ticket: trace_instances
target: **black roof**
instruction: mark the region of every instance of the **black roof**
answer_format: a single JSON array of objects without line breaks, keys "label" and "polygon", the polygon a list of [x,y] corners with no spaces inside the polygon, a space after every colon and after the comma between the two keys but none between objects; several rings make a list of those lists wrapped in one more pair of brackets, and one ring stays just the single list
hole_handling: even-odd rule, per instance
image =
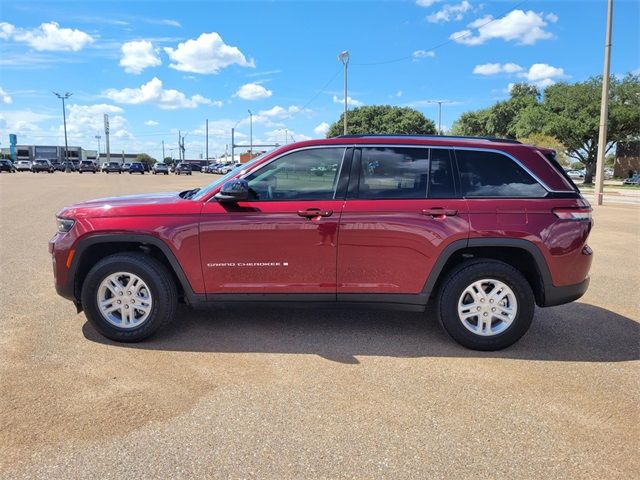
[{"label": "black roof", "polygon": [[347,135],[341,135],[333,138],[356,138],[379,137],[384,137],[391,138],[395,137],[404,138],[418,138],[441,139],[463,140],[474,141],[482,141],[506,143],[520,144],[522,143],[514,139],[508,139],[486,136],[475,137],[471,136],[432,135],[399,134],[398,134],[351,134]]}]

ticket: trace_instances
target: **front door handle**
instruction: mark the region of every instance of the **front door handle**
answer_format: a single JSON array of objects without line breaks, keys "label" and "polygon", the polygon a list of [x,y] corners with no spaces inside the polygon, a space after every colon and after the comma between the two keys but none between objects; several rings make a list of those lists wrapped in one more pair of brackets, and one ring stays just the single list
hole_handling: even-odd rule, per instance
[{"label": "front door handle", "polygon": [[297,213],[299,216],[309,218],[324,217],[328,217],[333,214],[333,210],[324,210],[317,208],[311,208],[306,210],[299,210]]},{"label": "front door handle", "polygon": [[422,215],[430,216],[436,218],[444,218],[448,216],[457,216],[458,211],[454,209],[448,209],[440,207],[436,207],[422,210]]}]

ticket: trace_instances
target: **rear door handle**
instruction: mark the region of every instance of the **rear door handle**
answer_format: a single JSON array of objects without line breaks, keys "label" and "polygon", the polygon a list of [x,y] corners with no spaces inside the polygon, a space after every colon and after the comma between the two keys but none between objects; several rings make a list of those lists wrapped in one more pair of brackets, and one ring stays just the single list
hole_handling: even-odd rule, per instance
[{"label": "rear door handle", "polygon": [[306,210],[300,210],[297,212],[298,216],[309,218],[322,217],[328,217],[333,214],[333,210],[324,210],[317,208],[311,208]]},{"label": "rear door handle", "polygon": [[458,211],[454,209],[448,209],[440,207],[435,207],[428,209],[423,209],[422,214],[427,216],[431,216],[435,218],[443,218],[449,216],[457,216]]}]

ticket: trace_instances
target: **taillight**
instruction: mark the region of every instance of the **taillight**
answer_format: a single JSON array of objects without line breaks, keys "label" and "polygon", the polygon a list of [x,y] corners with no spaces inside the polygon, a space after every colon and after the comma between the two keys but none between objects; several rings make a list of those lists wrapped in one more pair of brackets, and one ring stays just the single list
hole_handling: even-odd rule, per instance
[{"label": "taillight", "polygon": [[592,208],[584,209],[586,208],[556,208],[552,210],[555,215],[561,220],[580,221],[591,221]]}]

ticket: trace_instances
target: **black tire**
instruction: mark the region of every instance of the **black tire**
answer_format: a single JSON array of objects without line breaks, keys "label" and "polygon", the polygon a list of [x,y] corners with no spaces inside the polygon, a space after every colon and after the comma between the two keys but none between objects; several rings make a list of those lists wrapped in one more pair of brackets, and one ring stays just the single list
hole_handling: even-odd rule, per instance
[{"label": "black tire", "polygon": [[[121,342],[137,342],[150,337],[174,318],[177,304],[177,289],[172,277],[164,265],[149,255],[138,253],[121,253],[108,256],[101,260],[90,270],[85,279],[82,287],[81,300],[87,319],[98,332],[109,339]],[[143,280],[148,286],[153,300],[151,312],[146,320],[135,328],[127,329],[120,328],[108,322],[99,311],[97,304],[97,292],[101,282],[108,276],[117,272],[127,272],[135,274]]]},{"label": "black tire", "polygon": [[[493,351],[503,349],[515,343],[527,332],[533,319],[535,308],[534,294],[530,285],[523,275],[515,268],[503,262],[492,260],[478,260],[464,263],[450,272],[443,282],[438,294],[436,308],[438,317],[445,331],[458,343],[469,349],[484,351]],[[458,314],[458,303],[465,289],[473,283],[483,279],[492,279],[497,280],[505,284],[512,290],[518,305],[516,315],[509,326],[503,332],[488,336],[484,336],[474,333],[465,327]]]}]

